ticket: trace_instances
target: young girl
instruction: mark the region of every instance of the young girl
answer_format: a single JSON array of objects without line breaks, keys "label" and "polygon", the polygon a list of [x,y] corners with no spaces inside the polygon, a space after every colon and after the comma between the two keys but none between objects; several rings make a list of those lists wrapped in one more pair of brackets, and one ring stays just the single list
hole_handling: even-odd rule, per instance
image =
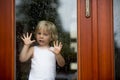
[{"label": "young girl", "polygon": [[[64,59],[60,53],[62,48],[62,43],[57,41],[58,37],[56,27],[52,22],[48,21],[40,21],[37,26],[35,32],[35,36],[36,40],[39,45],[31,47],[30,46],[34,41],[35,43],[35,40],[31,40],[32,34],[31,32],[29,36],[28,32],[27,34],[23,34],[23,37],[21,37],[22,41],[23,39],[24,45],[21,51],[20,56],[19,58],[21,62],[25,62],[26,61],[30,58],[31,58],[31,68],[29,76],[29,80],[55,80],[56,70],[56,60],[58,64],[58,65],[62,67],[65,65],[65,61]],[[49,45],[52,43],[53,43],[53,47]]]}]

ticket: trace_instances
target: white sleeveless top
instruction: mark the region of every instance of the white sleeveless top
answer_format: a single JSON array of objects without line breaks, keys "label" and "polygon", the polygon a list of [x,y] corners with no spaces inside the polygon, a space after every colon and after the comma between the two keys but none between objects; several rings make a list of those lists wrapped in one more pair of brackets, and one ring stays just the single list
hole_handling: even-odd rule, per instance
[{"label": "white sleeveless top", "polygon": [[[32,60],[31,64],[31,68],[29,78],[29,80],[55,80],[56,72],[56,63],[55,54],[51,51],[49,49],[45,49],[35,46],[34,47],[33,59],[32,57],[31,62]],[[52,49],[52,48],[53,47],[49,48]]]}]

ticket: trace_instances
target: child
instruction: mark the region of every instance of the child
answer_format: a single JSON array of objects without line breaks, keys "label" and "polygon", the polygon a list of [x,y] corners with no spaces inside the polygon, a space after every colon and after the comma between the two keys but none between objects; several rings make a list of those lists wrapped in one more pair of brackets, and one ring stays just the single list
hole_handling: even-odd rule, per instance
[{"label": "child", "polygon": [[[29,36],[28,32],[25,36],[25,34],[22,35],[24,36],[20,38],[23,40],[24,44],[24,45],[21,51],[20,56],[19,58],[21,62],[25,62],[26,61],[30,58],[31,58],[31,68],[29,76],[29,80],[55,80],[56,70],[56,60],[58,64],[58,65],[62,67],[65,65],[65,61],[61,54],[60,54],[62,47],[62,43],[57,41],[58,37],[56,27],[52,22],[48,21],[40,21],[37,26],[35,32],[35,37],[38,44],[37,46],[30,47],[30,46],[34,41],[35,43],[35,40],[31,40],[32,34],[31,32]],[[53,43],[53,47],[50,46],[51,43]]]}]

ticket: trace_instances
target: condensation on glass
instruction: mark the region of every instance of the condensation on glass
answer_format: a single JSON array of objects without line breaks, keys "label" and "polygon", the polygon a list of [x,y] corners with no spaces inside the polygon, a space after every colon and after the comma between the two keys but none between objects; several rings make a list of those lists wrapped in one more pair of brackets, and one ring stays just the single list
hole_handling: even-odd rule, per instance
[{"label": "condensation on glass", "polygon": [[113,9],[114,13],[113,11],[114,15],[114,42],[115,46],[114,44],[115,48],[115,80],[120,80],[120,7],[119,3],[120,5],[120,0],[113,0],[113,4],[114,2],[113,7]]},{"label": "condensation on glass", "polygon": [[[58,66],[56,66],[57,73],[56,78],[56,80],[76,80],[77,78],[77,0],[15,0],[15,4],[16,20],[16,80],[27,80],[27,79],[29,75],[30,65],[31,61],[30,60],[24,63],[21,63],[19,60],[19,54],[21,49],[23,45],[22,41],[20,38],[22,34],[27,32],[31,32],[33,33],[35,28],[38,21],[43,20],[48,20],[53,22],[56,24],[59,35],[59,40],[62,41],[63,45],[62,55],[64,56],[66,63],[64,67],[62,68]],[[34,36],[31,38],[34,39]]]}]

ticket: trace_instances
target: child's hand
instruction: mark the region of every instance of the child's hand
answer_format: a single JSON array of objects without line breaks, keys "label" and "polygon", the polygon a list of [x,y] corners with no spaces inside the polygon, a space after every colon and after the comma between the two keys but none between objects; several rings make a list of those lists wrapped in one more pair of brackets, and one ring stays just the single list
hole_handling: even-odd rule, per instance
[{"label": "child's hand", "polygon": [[30,33],[30,37],[27,31],[27,35],[23,34],[23,38],[22,36],[21,38],[23,41],[25,45],[29,45],[33,43],[34,41],[35,43],[35,40],[31,40],[32,33]]},{"label": "child's hand", "polygon": [[55,41],[53,42],[54,48],[52,51],[56,54],[60,54],[62,47],[62,43],[60,41],[58,44],[58,41]]}]

